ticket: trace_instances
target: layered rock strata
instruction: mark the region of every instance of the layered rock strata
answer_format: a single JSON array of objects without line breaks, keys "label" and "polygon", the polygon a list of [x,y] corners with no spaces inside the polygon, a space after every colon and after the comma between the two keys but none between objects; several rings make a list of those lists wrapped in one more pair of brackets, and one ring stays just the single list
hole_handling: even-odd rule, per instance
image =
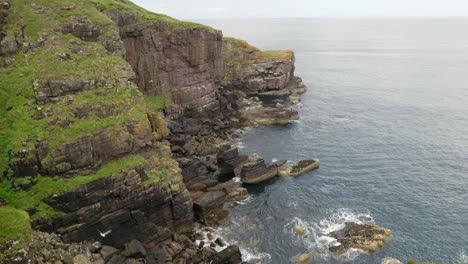
[{"label": "layered rock strata", "polygon": [[126,58],[137,74],[136,81],[143,93],[151,95],[165,95],[171,98],[172,102],[186,106],[190,105],[200,109],[210,109],[217,108],[219,103],[216,99],[217,83],[221,80],[223,72],[222,67],[223,63],[222,56],[222,34],[205,28],[183,29],[175,29],[163,23],[155,22],[150,23],[131,25],[123,25],[120,29],[126,52]]}]

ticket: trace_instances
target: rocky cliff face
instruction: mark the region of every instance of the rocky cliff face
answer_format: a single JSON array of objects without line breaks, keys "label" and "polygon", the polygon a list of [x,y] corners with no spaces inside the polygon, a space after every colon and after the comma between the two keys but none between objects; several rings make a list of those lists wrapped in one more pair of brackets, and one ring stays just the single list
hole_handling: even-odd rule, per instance
[{"label": "rocky cliff face", "polygon": [[57,216],[52,220],[40,218],[33,221],[33,228],[50,232],[54,231],[61,235],[64,242],[79,241],[100,241],[108,245],[118,246],[123,244],[131,238],[137,239],[147,245],[156,244],[169,240],[174,232],[190,232],[193,227],[193,218],[192,203],[190,196],[183,183],[178,164],[171,157],[170,146],[158,143],[158,149],[144,154],[144,158],[136,164],[116,171],[112,175],[86,184],[74,190],[45,198],[44,202],[56,211],[64,212],[66,214]]},{"label": "rocky cliff face", "polygon": [[[7,4],[0,2],[0,21],[4,26],[0,45],[2,64],[0,68],[1,97],[0,121],[2,128],[0,135],[1,164],[0,197],[0,207],[13,208],[27,211],[34,229],[57,232],[66,241],[98,240],[111,245],[121,245],[132,238],[136,238],[149,245],[171,239],[174,232],[189,232],[193,226],[193,212],[191,198],[182,180],[181,172],[177,163],[172,157],[170,145],[163,139],[167,134],[167,128],[154,111],[148,108],[142,94],[134,83],[136,75],[131,66],[123,57],[123,42],[119,36],[119,27],[90,1],[76,2],[71,7],[60,1],[13,1]],[[13,230],[11,234],[15,239],[18,233]],[[109,1],[123,4],[130,4],[126,2]]]},{"label": "rocky cliff face", "polygon": [[224,85],[232,89],[242,90],[248,94],[255,95],[259,93],[275,90],[280,90],[285,89],[294,78],[294,53],[291,51],[271,51],[263,52],[254,47],[250,46],[247,42],[231,38],[225,38],[223,42],[224,47],[225,73]]},{"label": "rocky cliff face", "polygon": [[[230,215],[223,207],[225,201],[233,202],[249,194],[232,181],[221,185],[209,177],[217,168],[209,155],[216,154],[218,146],[230,138],[232,129],[249,123],[243,119],[274,119],[270,124],[287,123],[298,114],[288,108],[268,109],[259,113],[243,112],[246,93],[254,95],[274,91],[289,91],[301,82],[294,78],[294,60],[292,52],[262,52],[240,41],[222,38],[221,32],[196,24],[178,21],[166,16],[148,12],[125,0],[81,1],[68,5],[60,0],[20,2],[22,1],[0,2],[0,97],[2,104],[0,119],[0,167],[3,175],[0,179],[0,207],[28,213],[33,229],[58,233],[65,242],[93,240],[117,247],[136,237],[148,248],[173,239],[174,232],[191,232],[195,218],[202,223],[223,223]],[[159,104],[161,98],[182,110],[179,119],[170,122],[170,133],[166,125]],[[181,252],[176,248],[168,255],[175,256]]]},{"label": "rocky cliff face", "polygon": [[218,103],[216,97],[217,85],[223,76],[222,33],[206,27],[185,28],[172,26],[166,23],[160,22],[134,23],[142,19],[122,12],[114,12],[110,14],[119,25],[126,52],[126,58],[136,73],[136,81],[142,92],[151,95],[164,95],[170,98],[173,103],[187,106],[192,105],[202,110],[218,108]]}]

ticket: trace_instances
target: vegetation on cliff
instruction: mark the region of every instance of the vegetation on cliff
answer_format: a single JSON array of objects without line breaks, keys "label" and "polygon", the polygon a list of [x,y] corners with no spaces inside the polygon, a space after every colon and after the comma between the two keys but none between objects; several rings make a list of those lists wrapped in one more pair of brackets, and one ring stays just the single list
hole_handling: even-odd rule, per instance
[{"label": "vegetation on cliff", "polygon": [[213,32],[217,32],[218,31],[208,26],[196,23],[177,20],[167,15],[151,12],[143,8],[138,6],[131,2],[127,0],[115,1],[117,0],[87,0],[93,3],[101,10],[105,12],[122,11],[129,12],[138,16],[142,18],[142,21],[138,23],[157,22],[161,22],[167,24],[172,27],[182,29],[199,28],[203,28]]},{"label": "vegetation on cliff", "polygon": [[224,68],[225,76],[223,81],[224,85],[228,85],[235,80],[242,79],[249,77],[247,72],[245,70],[249,65],[277,61],[294,60],[294,52],[289,50],[283,50],[263,51],[247,43],[246,41],[228,37],[224,37],[224,44],[223,54],[224,58]]},{"label": "vegetation on cliff", "polygon": [[[29,219],[52,218],[65,214],[44,203],[45,198],[77,189],[83,185],[102,178],[113,177],[123,170],[142,165],[147,157],[133,152],[143,149],[161,163],[167,162],[159,152],[152,150],[151,129],[148,115],[162,110],[167,104],[166,98],[158,97],[144,97],[131,81],[135,78],[133,71],[123,57],[124,52],[117,25],[101,9],[119,8],[134,12],[148,20],[157,20],[178,27],[198,27],[192,23],[183,23],[169,17],[148,12],[126,1],[59,0],[10,0],[7,23],[0,26],[0,102],[0,186],[0,244],[13,238],[26,237],[30,228]],[[158,168],[148,171],[148,177],[142,185],[155,183],[166,185],[172,180],[173,168],[160,163]],[[109,153],[88,162],[73,164],[89,151]],[[82,148],[83,143],[92,146],[97,150]],[[99,146],[92,140],[97,137],[103,143]]]}]

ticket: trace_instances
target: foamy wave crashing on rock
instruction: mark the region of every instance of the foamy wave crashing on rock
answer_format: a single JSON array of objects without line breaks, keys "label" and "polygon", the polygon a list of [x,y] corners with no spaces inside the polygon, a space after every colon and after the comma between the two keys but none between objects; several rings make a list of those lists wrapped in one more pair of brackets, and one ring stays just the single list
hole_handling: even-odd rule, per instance
[{"label": "foamy wave crashing on rock", "polygon": [[[203,241],[204,247],[208,247],[212,244],[215,244],[214,250],[218,252],[223,250],[230,245],[238,245],[240,249],[242,256],[242,261],[252,263],[264,264],[269,263],[271,259],[271,255],[267,253],[261,252],[250,247],[244,245],[238,241],[233,240],[229,240],[224,234],[229,232],[228,227],[220,227],[214,228],[197,225],[195,229],[195,233],[201,234],[202,238],[196,241],[198,247]],[[224,243],[224,245],[220,245],[213,242],[220,238]]]},{"label": "foamy wave crashing on rock", "polygon": [[[345,253],[338,256],[336,255],[332,255],[329,250],[330,247],[339,245],[339,242],[334,238],[330,236],[330,233],[344,229],[346,223],[353,222],[358,224],[374,222],[372,216],[368,213],[356,213],[348,209],[339,209],[328,217],[321,220],[317,223],[305,221],[297,217],[290,220],[284,227],[284,232],[291,234],[291,239],[293,243],[297,245],[299,244],[304,246],[317,257],[324,259],[335,258],[350,261],[362,254],[367,252],[359,249],[350,249]],[[301,234],[296,233],[299,229]]]}]

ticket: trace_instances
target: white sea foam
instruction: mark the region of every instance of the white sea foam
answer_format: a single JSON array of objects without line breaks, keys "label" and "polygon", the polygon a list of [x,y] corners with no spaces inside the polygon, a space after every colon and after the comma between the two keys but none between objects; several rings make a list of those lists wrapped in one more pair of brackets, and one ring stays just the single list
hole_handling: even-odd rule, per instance
[{"label": "white sea foam", "polygon": [[461,251],[459,254],[458,258],[457,259],[454,263],[455,264],[468,264],[468,256],[467,256],[465,251]]},{"label": "white sea foam", "polygon": [[[286,233],[291,234],[291,241],[295,244],[300,244],[308,248],[313,253],[323,259],[335,258],[349,261],[366,252],[358,249],[351,249],[344,253],[338,256],[331,254],[329,250],[330,247],[339,246],[340,244],[337,240],[329,235],[331,233],[342,229],[345,227],[345,223],[350,222],[360,223],[373,222],[373,218],[367,213],[355,213],[348,209],[339,209],[328,217],[316,223],[306,221],[297,217],[293,218],[284,225],[283,231]],[[303,228],[305,231],[303,235],[296,235],[293,231],[295,227]]]},{"label": "white sea foam", "polygon": [[272,161],[273,163],[278,161],[278,159],[277,158],[273,158]]},{"label": "white sea foam", "polygon": [[[223,247],[215,243],[216,246],[214,248],[217,252],[221,251],[226,248],[230,245],[238,245],[240,249],[242,256],[242,261],[263,264],[269,263],[271,259],[271,255],[267,253],[259,251],[249,246],[245,246],[235,240],[230,240],[224,235],[230,233],[229,227],[225,227],[209,228],[199,225],[197,225],[195,229],[196,232],[202,234],[203,239],[195,241],[195,242],[198,247],[203,240],[204,244],[204,247],[209,247],[212,242],[213,244],[215,240],[219,238],[226,243]],[[212,240],[208,239],[208,233],[211,233],[212,237]],[[233,224],[238,225],[240,224],[232,220]]]},{"label": "white sea foam", "polygon": [[349,222],[353,222],[359,224],[369,222],[373,222],[373,218],[367,213],[354,213],[349,209],[343,208],[334,213],[327,218],[322,220],[317,224],[315,225],[317,230],[322,234],[326,235],[331,233],[342,229],[345,227],[345,223]]},{"label": "white sea foam", "polygon": [[252,252],[250,248],[246,248],[242,247],[240,249],[242,256],[242,260],[246,262],[256,263],[260,264],[269,263],[271,259],[271,255],[267,253],[257,252]]},{"label": "white sea foam", "polygon": [[241,141],[237,141],[239,142],[235,142],[234,145],[240,149],[242,149],[246,148],[245,144]]},{"label": "white sea foam", "polygon": [[242,180],[238,177],[235,177],[231,180],[237,183],[240,183],[241,181]]}]

